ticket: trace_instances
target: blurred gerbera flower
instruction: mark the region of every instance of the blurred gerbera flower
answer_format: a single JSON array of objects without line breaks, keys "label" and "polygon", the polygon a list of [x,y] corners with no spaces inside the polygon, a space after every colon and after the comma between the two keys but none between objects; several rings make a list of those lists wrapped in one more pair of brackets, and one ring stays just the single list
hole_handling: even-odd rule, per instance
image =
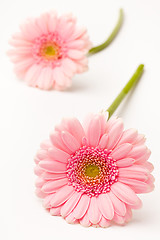
[{"label": "blurred gerbera flower", "polygon": [[10,41],[10,43],[14,48],[8,52],[11,59],[15,65],[15,71],[18,76],[23,79],[31,86],[43,89],[49,89],[53,88],[61,90],[71,85],[71,79],[74,74],[86,71],[88,66],[86,55],[91,46],[91,43],[88,36],[86,28],[82,27],[77,27],[75,18],[71,15],[63,15],[59,18],[55,12],[51,12],[41,15],[40,17],[33,19],[28,19],[24,24],[20,26],[20,32],[14,35]]},{"label": "blurred gerbera flower", "polygon": [[116,26],[107,40],[102,44],[93,48],[88,36],[86,28],[77,26],[76,19],[72,14],[64,15],[58,17],[56,13],[52,11],[53,12],[46,13],[35,19],[28,19],[25,23],[20,26],[20,31],[12,36],[10,43],[14,48],[7,52],[14,65],[14,69],[17,76],[27,82],[30,86],[48,90],[50,89],[63,90],[71,85],[73,74],[85,72],[88,68],[88,64],[87,53],[92,54],[99,52],[108,46],[116,36],[122,23],[123,15],[122,9],[120,11],[120,16]]},{"label": "blurred gerbera flower", "polygon": [[50,135],[50,140],[41,144],[41,148],[38,152],[35,161],[37,165],[35,171],[38,176],[36,184],[38,197],[39,196],[44,198],[44,206],[49,210],[52,215],[62,215],[68,223],[80,222],[83,226],[98,225],[102,227],[107,227],[112,221],[119,224],[127,222],[131,217],[131,209],[136,209],[141,207],[141,201],[136,194],[150,192],[153,188],[153,177],[150,173],[153,169],[152,164],[147,161],[150,155],[150,151],[145,145],[145,140],[144,136],[139,134],[135,129],[123,130],[123,121],[119,118],[111,118],[108,122],[104,114],[91,115],[83,127],[77,119],[64,119],[60,125],[55,128],[55,132]]}]

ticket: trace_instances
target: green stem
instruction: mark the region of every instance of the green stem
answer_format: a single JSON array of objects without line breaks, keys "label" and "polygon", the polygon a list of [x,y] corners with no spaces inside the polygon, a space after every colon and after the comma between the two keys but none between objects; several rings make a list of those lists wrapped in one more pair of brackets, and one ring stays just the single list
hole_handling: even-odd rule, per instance
[{"label": "green stem", "polygon": [[90,54],[94,54],[100,51],[101,51],[107,47],[114,39],[119,31],[123,21],[123,11],[124,10],[120,9],[119,18],[117,23],[114,29],[108,39],[102,44],[97,46],[90,49],[88,53]]},{"label": "green stem", "polygon": [[133,86],[137,83],[141,76],[143,72],[144,65],[142,64],[140,65],[139,66],[136,71],[128,82],[116,98],[110,106],[106,111],[108,111],[109,115],[109,119],[110,118],[120,104],[129,91],[133,88]]}]

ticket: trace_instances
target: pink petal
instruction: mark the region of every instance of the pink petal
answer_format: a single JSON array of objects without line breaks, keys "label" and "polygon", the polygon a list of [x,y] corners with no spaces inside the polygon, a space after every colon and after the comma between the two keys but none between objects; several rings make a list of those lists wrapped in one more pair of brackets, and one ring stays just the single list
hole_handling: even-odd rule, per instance
[{"label": "pink petal", "polygon": [[99,143],[99,147],[103,149],[105,149],[107,145],[108,141],[108,136],[109,135],[106,134],[102,135],[102,136]]},{"label": "pink petal", "polygon": [[83,194],[80,200],[74,210],[73,209],[74,217],[77,219],[81,219],[83,217],[87,210],[90,203],[90,198],[85,194]]},{"label": "pink petal", "polygon": [[128,143],[123,143],[125,144],[120,145],[113,150],[111,154],[114,159],[118,160],[126,157],[129,152],[131,151],[132,147],[132,145]]},{"label": "pink petal", "polygon": [[67,177],[66,173],[62,174],[64,173],[53,173],[43,172],[42,177],[44,178],[42,179],[49,180],[56,180],[60,179],[65,178]]},{"label": "pink petal", "polygon": [[121,168],[131,166],[134,164],[135,160],[131,158],[125,158],[120,160],[119,160],[116,162],[117,166]]},{"label": "pink petal", "polygon": [[125,217],[121,216],[120,216],[117,214],[115,214],[113,220],[116,224],[121,225],[123,225],[125,222]]},{"label": "pink petal", "polygon": [[37,151],[37,158],[39,158],[39,160],[42,160],[48,157],[47,151],[43,149],[41,149]]},{"label": "pink petal", "polygon": [[81,192],[77,193],[79,192],[74,192],[70,199],[62,206],[61,211],[61,215],[64,217],[68,216],[67,215],[71,213],[71,212],[75,207],[79,201],[81,197],[82,193]]},{"label": "pink petal", "polygon": [[76,220],[74,217],[73,212],[72,212],[64,219],[68,222],[66,223],[73,224],[74,224]]},{"label": "pink petal", "polygon": [[95,116],[91,121],[88,128],[87,135],[89,143],[89,145],[90,145],[94,147],[96,147],[98,145],[100,137],[101,137],[101,125],[100,121],[99,116]]},{"label": "pink petal", "polygon": [[62,131],[61,136],[64,143],[72,152],[73,153],[81,147],[81,146],[78,141],[77,141],[75,137],[73,137],[70,133],[66,131]]},{"label": "pink petal", "polygon": [[56,180],[52,180],[45,183],[42,188],[42,191],[46,193],[51,193],[55,192],[55,190],[67,184],[68,183],[68,179],[67,178],[63,178],[63,179]]},{"label": "pink petal", "polygon": [[41,188],[46,181],[40,177],[36,179],[35,185],[37,188]]},{"label": "pink petal", "polygon": [[71,186],[65,185],[65,186],[61,188],[56,192],[54,197],[51,202],[52,207],[56,207],[60,205],[66,201],[66,200],[70,198],[70,197],[74,192],[74,188]]},{"label": "pink petal", "polygon": [[40,145],[41,148],[45,150],[48,150],[51,146],[52,148],[52,145],[50,141],[51,140],[45,140],[47,141],[43,141]]},{"label": "pink petal", "polygon": [[46,197],[48,195],[46,193],[42,192],[40,188],[37,188],[35,192],[37,196],[37,197],[42,198],[42,199]]},{"label": "pink petal", "polygon": [[73,118],[71,119],[69,119],[67,123],[68,127],[68,132],[70,132],[77,140],[80,144],[82,143],[82,139],[85,135],[84,130],[81,124],[78,120],[79,119]]},{"label": "pink petal", "polygon": [[114,183],[111,187],[111,190],[113,193],[114,194],[122,201],[130,205],[138,205],[140,200],[139,199],[132,189],[126,185],[122,183],[118,182]]},{"label": "pink petal", "polygon": [[130,171],[126,170],[125,172],[125,168],[123,169],[124,168],[120,168],[119,171],[119,178],[124,178],[135,179],[143,181],[146,181],[147,179],[147,174],[141,173],[142,172]]},{"label": "pink petal", "polygon": [[147,183],[137,180],[133,179],[127,179],[119,178],[119,180],[120,182],[126,184],[127,186],[128,184],[130,188],[131,187],[132,190],[136,193],[147,193],[153,190],[152,189]]},{"label": "pink petal", "polygon": [[106,228],[110,226],[110,221],[106,219],[102,216],[101,221],[100,219],[99,226],[105,228]]},{"label": "pink petal", "polygon": [[148,160],[151,154],[151,152],[148,148],[146,152],[146,153],[140,157],[135,159],[136,164],[140,164]]},{"label": "pink petal", "polygon": [[70,157],[71,156],[67,153],[55,147],[53,147],[49,149],[48,152],[49,156],[55,160],[59,162],[66,163],[67,163],[67,162]]},{"label": "pink petal", "polygon": [[128,222],[130,221],[132,217],[132,213],[131,209],[127,206],[126,205],[127,211],[127,212],[125,216],[125,221]]},{"label": "pink petal", "polygon": [[50,138],[53,145],[57,148],[64,151],[65,152],[66,152],[70,154],[71,152],[66,146],[63,142],[61,138],[61,133],[57,131],[53,131],[55,132],[51,133]]},{"label": "pink petal", "polygon": [[101,214],[98,208],[97,198],[95,197],[91,197],[90,205],[89,206],[88,213],[89,221],[93,224],[97,224],[100,220],[102,215]]},{"label": "pink petal", "polygon": [[76,73],[77,69],[76,64],[71,59],[67,58],[66,58],[62,60],[62,66],[63,72],[64,72],[66,76],[71,77],[75,74],[73,73]]},{"label": "pink petal", "polygon": [[50,214],[54,216],[60,216],[61,206],[60,207],[52,208],[50,210]]},{"label": "pink petal", "polygon": [[56,28],[57,22],[57,18],[56,14],[53,14],[49,16],[48,23],[48,28],[49,32],[54,32]]},{"label": "pink petal", "polygon": [[146,154],[147,150],[147,147],[144,145],[140,145],[133,147],[133,148],[128,155],[130,157],[135,159],[139,158],[145,154]]},{"label": "pink petal", "polygon": [[34,171],[35,175],[40,176],[43,172],[43,170],[40,166],[36,165],[36,168],[35,166]]},{"label": "pink petal", "polygon": [[53,198],[55,193],[51,194],[50,194],[45,197],[43,202],[43,206],[46,208],[51,208],[51,203],[50,205],[51,201],[52,197]]},{"label": "pink petal", "polygon": [[111,129],[108,134],[109,139],[106,147],[108,150],[113,149],[113,148],[116,144],[120,138],[122,134],[123,130],[123,123],[121,119],[118,119],[116,123],[115,123]]},{"label": "pink petal", "polygon": [[114,209],[115,213],[116,213],[121,216],[125,216],[126,212],[126,207],[124,203],[125,202],[123,202],[120,200],[110,191],[108,194],[108,195],[110,198],[112,202]]},{"label": "pink petal", "polygon": [[133,143],[137,137],[138,135],[138,133],[136,129],[129,129],[125,131],[124,131],[120,140],[118,144],[119,145],[123,144],[124,143]]},{"label": "pink petal", "polygon": [[102,214],[106,219],[111,220],[113,218],[114,214],[114,210],[113,205],[108,195],[109,194],[102,194],[98,196],[97,199],[98,203],[98,207]]},{"label": "pink petal", "polygon": [[89,220],[88,214],[87,213],[82,217],[84,218],[80,219],[80,224],[85,227],[89,227],[91,224]]},{"label": "pink petal", "polygon": [[83,58],[84,57],[84,53],[82,51],[76,50],[70,49],[72,50],[69,50],[67,54],[69,58],[77,60]]},{"label": "pink petal", "polygon": [[54,173],[65,173],[66,171],[66,165],[62,163],[55,161],[51,160],[53,161],[46,160],[44,160],[40,162],[39,165],[41,168],[49,172]]}]

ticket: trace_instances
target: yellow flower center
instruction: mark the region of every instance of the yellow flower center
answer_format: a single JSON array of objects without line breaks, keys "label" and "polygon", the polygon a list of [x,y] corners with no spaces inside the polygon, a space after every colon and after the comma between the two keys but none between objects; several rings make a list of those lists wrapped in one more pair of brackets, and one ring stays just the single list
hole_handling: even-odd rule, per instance
[{"label": "yellow flower center", "polygon": [[87,167],[86,165],[85,172],[85,176],[86,174],[89,178],[90,177],[94,178],[100,174],[100,170],[98,166],[94,165],[88,165]]},{"label": "yellow flower center", "polygon": [[45,43],[42,47],[40,51],[40,54],[46,59],[50,60],[54,60],[58,59],[60,55],[59,47],[56,43],[48,42],[50,43]]}]

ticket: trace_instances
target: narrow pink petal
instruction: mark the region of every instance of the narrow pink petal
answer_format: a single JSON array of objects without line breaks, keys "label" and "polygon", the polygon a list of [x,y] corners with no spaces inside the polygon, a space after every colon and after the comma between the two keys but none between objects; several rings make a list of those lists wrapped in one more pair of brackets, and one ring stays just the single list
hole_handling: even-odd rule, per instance
[{"label": "narrow pink petal", "polygon": [[140,164],[143,163],[148,160],[151,154],[151,152],[148,148],[147,151],[144,155],[143,155],[140,157],[135,159],[136,164]]},{"label": "narrow pink petal", "polygon": [[133,143],[133,144],[138,145],[143,145],[145,143],[146,139],[144,135],[142,134],[138,134],[138,136],[137,137]]},{"label": "narrow pink petal", "polygon": [[119,178],[119,180],[120,182],[125,184],[129,186],[135,193],[147,193],[151,191],[152,191],[152,189],[147,183],[137,180],[133,179],[129,179]]},{"label": "narrow pink petal", "polygon": [[58,85],[60,86],[64,86],[65,85],[65,81],[67,77],[65,76],[61,67],[56,67],[55,69],[54,67],[53,74],[53,78]]},{"label": "narrow pink petal", "polygon": [[51,133],[50,138],[53,145],[57,148],[64,151],[65,152],[69,153],[70,155],[71,152],[66,146],[63,142],[61,137],[61,133],[57,131],[55,131]]},{"label": "narrow pink petal", "polygon": [[132,216],[132,212],[130,207],[126,206],[127,210],[127,212],[125,216],[125,221],[128,222],[131,220]]},{"label": "narrow pink petal", "polygon": [[97,199],[98,203],[98,207],[102,214],[106,219],[111,220],[113,218],[114,214],[114,210],[112,202],[109,197],[108,194],[102,194],[98,196]]},{"label": "narrow pink petal", "polygon": [[45,79],[44,84],[44,89],[47,90],[51,89],[53,86],[53,70],[49,67],[47,67],[45,71],[45,77],[44,75]]},{"label": "narrow pink petal", "polygon": [[109,227],[111,223],[110,222],[110,221],[105,218],[104,219],[103,215],[99,223],[99,226],[105,228]]},{"label": "narrow pink petal", "polygon": [[134,164],[135,160],[131,158],[123,158],[125,159],[118,160],[116,163],[118,167],[122,168],[132,166]]},{"label": "narrow pink petal", "polygon": [[84,54],[82,51],[76,50],[70,49],[72,50],[69,50],[67,54],[69,58],[77,60],[78,59],[79,59],[83,58]]},{"label": "narrow pink petal", "polygon": [[48,34],[48,28],[47,24],[48,20],[48,14],[46,13],[40,16],[40,17],[36,19],[36,24],[39,29],[40,29],[43,34]]},{"label": "narrow pink petal", "polygon": [[69,212],[69,215],[65,218],[66,222],[70,224],[74,224],[76,220],[74,217],[74,215],[72,211],[70,214]]},{"label": "narrow pink petal", "polygon": [[55,193],[54,197],[51,202],[52,207],[56,207],[60,205],[66,201],[68,199],[69,199],[74,192],[74,188],[71,186],[66,185],[61,188]]},{"label": "narrow pink petal", "polygon": [[50,210],[50,214],[53,216],[60,216],[61,206],[59,207],[51,208]]},{"label": "narrow pink petal", "polygon": [[75,40],[68,43],[67,44],[68,47],[72,49],[80,49],[84,47],[85,42],[84,41],[80,39],[81,40]]},{"label": "narrow pink petal", "polygon": [[135,179],[143,181],[146,181],[147,179],[147,174],[139,172],[133,171],[127,171],[127,170],[125,171],[124,169],[120,168],[119,171],[119,178],[124,178]]},{"label": "narrow pink petal", "polygon": [[125,217],[121,216],[120,216],[117,214],[115,214],[113,220],[116,224],[121,225],[123,225],[125,222]]},{"label": "narrow pink petal", "polygon": [[41,148],[47,150],[51,147],[52,147],[52,142],[51,144],[50,140],[47,140],[43,141],[40,145]]},{"label": "narrow pink petal", "polygon": [[118,145],[120,145],[124,143],[133,143],[137,137],[138,135],[138,133],[136,129],[127,129],[129,130],[125,130],[122,135],[120,141],[119,140]]},{"label": "narrow pink petal", "polygon": [[67,177],[66,173],[53,173],[43,172],[42,174],[42,178],[46,180],[56,180],[60,179],[65,178]]},{"label": "narrow pink petal", "polygon": [[43,170],[40,166],[36,165],[34,169],[34,171],[35,175],[40,176],[43,172]]},{"label": "narrow pink petal", "polygon": [[100,137],[101,137],[101,125],[100,121],[99,116],[95,116],[90,122],[87,133],[88,141],[89,141],[89,145],[95,147],[98,145]]},{"label": "narrow pink petal", "polygon": [[67,161],[70,157],[71,156],[67,153],[55,147],[53,147],[49,149],[48,152],[49,156],[55,160],[56,160],[63,163],[67,163]]},{"label": "narrow pink petal", "polygon": [[121,119],[118,119],[116,123],[115,123],[111,129],[108,134],[109,139],[106,147],[108,150],[113,149],[113,148],[117,143],[121,136],[123,131],[123,123]]},{"label": "narrow pink petal", "polygon": [[74,210],[73,209],[74,217],[77,219],[81,219],[83,217],[87,210],[90,203],[90,197],[89,197],[85,194],[83,194],[80,200]]},{"label": "narrow pink petal", "polygon": [[126,207],[124,203],[125,202],[123,202],[119,199],[110,191],[108,194],[108,195],[110,198],[112,202],[114,209],[115,213],[116,213],[121,216],[125,216],[126,212]]},{"label": "narrow pink petal", "polygon": [[51,208],[51,204],[49,203],[51,203],[51,199],[52,199],[55,193],[53,193],[48,195],[44,198],[43,205],[45,208]]},{"label": "narrow pink petal", "polygon": [[57,18],[56,14],[53,14],[49,16],[48,25],[48,29],[50,33],[54,32],[56,28],[57,22]]},{"label": "narrow pink petal", "polygon": [[76,73],[77,69],[76,65],[74,61],[68,58],[64,58],[62,61],[62,66],[63,72],[64,72],[66,76],[71,77]]},{"label": "narrow pink petal", "polygon": [[132,145],[128,143],[123,143],[125,144],[120,145],[113,150],[111,154],[113,158],[117,160],[125,158],[130,151],[131,151],[132,147]]},{"label": "narrow pink petal", "polygon": [[66,171],[66,165],[62,163],[55,161],[51,160],[53,161],[46,160],[44,160],[40,162],[39,165],[41,168],[49,172],[54,173],[65,173]]},{"label": "narrow pink petal", "polygon": [[38,188],[41,188],[46,181],[42,178],[40,177],[38,177],[35,182],[35,186]]},{"label": "narrow pink petal", "polygon": [[42,191],[46,193],[51,193],[55,192],[55,190],[67,184],[68,184],[68,179],[66,178],[62,178],[64,179],[52,180],[51,180],[45,183],[42,188]]},{"label": "narrow pink petal", "polygon": [[35,192],[35,193],[37,196],[38,197],[43,199],[44,198],[48,195],[49,194],[47,194],[43,192],[42,192],[40,188],[37,188]]},{"label": "narrow pink petal", "polygon": [[144,145],[137,145],[139,146],[134,146],[133,148],[128,155],[128,157],[134,158],[135,159],[139,158],[145,154],[146,154],[147,150],[147,147]]},{"label": "narrow pink petal", "polygon": [[154,167],[152,163],[148,162],[145,162],[141,165],[144,167],[151,173],[154,169]]},{"label": "narrow pink petal", "polygon": [[42,160],[48,157],[48,154],[46,150],[42,149],[41,149],[37,151],[37,156],[36,154],[37,158],[39,158],[41,160]]},{"label": "narrow pink petal", "polygon": [[106,134],[102,135],[102,136],[99,143],[99,147],[103,149],[105,149],[107,145],[108,141],[108,136],[109,135]]},{"label": "narrow pink petal", "polygon": [[97,198],[95,197],[91,197],[90,205],[89,206],[88,213],[89,221],[93,224],[97,224],[100,220],[102,215],[101,214],[98,208]]},{"label": "narrow pink petal", "polygon": [[61,210],[61,214],[64,218],[65,217],[69,214],[71,213],[71,212],[75,207],[79,201],[81,197],[82,193],[83,192],[74,192],[70,199],[62,206]]},{"label": "narrow pink petal", "polygon": [[132,189],[126,185],[122,183],[118,182],[114,183],[111,187],[111,190],[113,193],[114,194],[122,201],[130,205],[135,205],[139,204],[139,199]]},{"label": "narrow pink petal", "polygon": [[82,143],[82,139],[85,135],[84,130],[81,124],[78,119],[74,118],[73,118],[69,120],[68,121],[68,125],[67,123],[68,127],[68,132],[70,132],[77,140],[80,144]]},{"label": "narrow pink petal", "polygon": [[84,218],[80,219],[80,224],[85,227],[89,227],[91,224],[89,220],[89,217],[87,213],[82,217]]},{"label": "narrow pink petal", "polygon": [[143,173],[148,173],[148,169],[147,169],[144,167],[140,165],[136,165],[134,164],[133,166],[129,166],[129,167],[123,169],[123,168],[120,169],[121,173],[123,171],[131,171]]},{"label": "narrow pink petal", "polygon": [[64,143],[72,152],[73,153],[81,147],[80,143],[76,140],[76,138],[72,136],[69,132],[65,131],[62,131],[61,136]]}]

